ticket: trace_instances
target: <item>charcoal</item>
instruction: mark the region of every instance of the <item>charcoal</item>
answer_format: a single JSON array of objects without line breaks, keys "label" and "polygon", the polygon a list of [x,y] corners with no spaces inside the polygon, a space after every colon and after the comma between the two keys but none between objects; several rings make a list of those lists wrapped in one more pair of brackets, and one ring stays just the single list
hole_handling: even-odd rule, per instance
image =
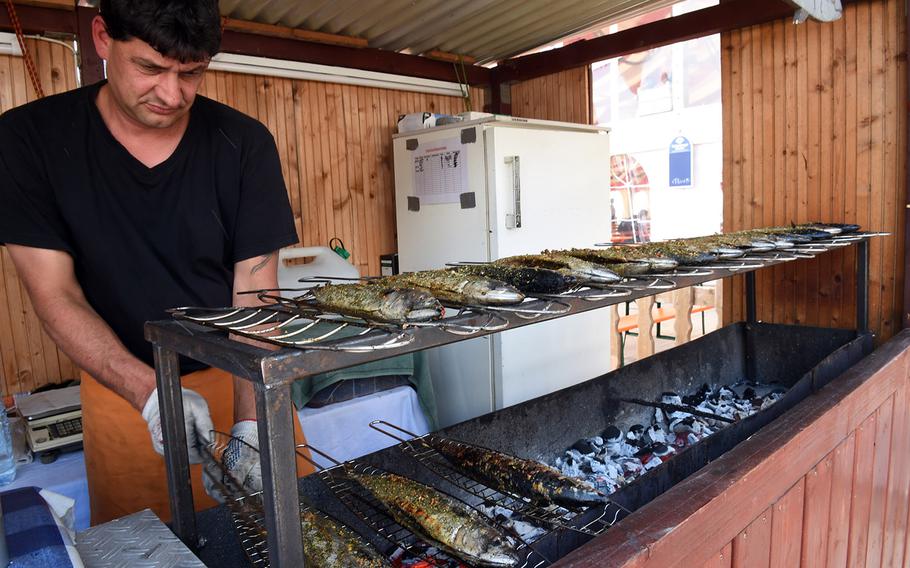
[{"label": "charcoal", "polygon": [[584,438],[577,441],[572,447],[572,448],[582,454],[588,454],[593,453],[597,450],[597,446],[593,443],[591,439],[586,439]]},{"label": "charcoal", "polygon": [[616,441],[622,438],[622,433],[620,429],[614,425],[610,425],[601,433],[601,437],[608,442],[612,441]]}]

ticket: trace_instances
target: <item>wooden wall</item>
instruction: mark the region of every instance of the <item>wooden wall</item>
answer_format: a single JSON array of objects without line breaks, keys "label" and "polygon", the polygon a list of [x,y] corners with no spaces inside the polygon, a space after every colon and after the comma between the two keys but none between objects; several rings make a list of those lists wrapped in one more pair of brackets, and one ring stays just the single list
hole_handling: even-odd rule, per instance
[{"label": "wooden wall", "polygon": [[[225,103],[263,122],[275,136],[282,159],[283,174],[287,184],[302,246],[326,245],[333,236],[341,238],[352,255],[351,260],[364,275],[379,274],[379,255],[397,251],[394,198],[394,178],[391,142],[400,114],[419,111],[457,113],[465,110],[462,98],[384,89],[211,71],[207,75],[200,93]],[[483,108],[483,90],[472,89],[473,109]]]},{"label": "wooden wall", "polygon": [[[858,1],[845,7],[843,18],[831,24],[808,23],[797,26],[783,20],[722,35],[724,231],[811,221],[855,222],[870,230],[892,232],[892,236],[872,240],[870,264],[870,325],[883,341],[901,328],[904,253],[903,236],[907,140],[906,41],[904,3],[897,0]],[[757,273],[758,318],[767,321],[852,328],[855,324],[855,250],[851,249]],[[726,322],[744,318],[741,277],[725,292]]]},{"label": "wooden wall", "polygon": [[592,123],[592,109],[590,68],[585,66],[517,83],[511,86],[511,112],[512,116],[588,124]]},{"label": "wooden wall", "polygon": [[910,401],[910,330],[905,330],[857,365],[744,442],[556,564],[561,567],[713,567],[838,567],[907,566],[910,562],[908,523],[910,484],[910,415],[906,410]]},{"label": "wooden wall", "polygon": [[[71,361],[56,349],[55,345],[44,332],[17,274],[5,247],[0,247],[0,269],[2,273],[0,280],[0,395],[29,391],[45,383],[58,381],[62,378],[75,378],[76,371]],[[62,46],[43,41],[26,40],[39,72],[43,91],[47,95],[62,92],[76,87],[75,65],[72,51]],[[0,113],[35,99],[35,93],[28,76],[22,57],[0,55]]]}]

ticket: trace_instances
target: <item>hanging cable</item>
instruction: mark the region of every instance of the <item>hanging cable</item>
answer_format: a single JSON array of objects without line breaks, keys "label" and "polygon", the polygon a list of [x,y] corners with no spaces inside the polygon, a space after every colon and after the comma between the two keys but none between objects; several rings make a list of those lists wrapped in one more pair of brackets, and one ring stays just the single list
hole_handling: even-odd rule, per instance
[{"label": "hanging cable", "polygon": [[7,10],[23,55],[26,67],[38,99],[43,98],[44,94],[36,68],[29,51],[25,43],[22,28],[13,4],[12,0],[6,0]]}]

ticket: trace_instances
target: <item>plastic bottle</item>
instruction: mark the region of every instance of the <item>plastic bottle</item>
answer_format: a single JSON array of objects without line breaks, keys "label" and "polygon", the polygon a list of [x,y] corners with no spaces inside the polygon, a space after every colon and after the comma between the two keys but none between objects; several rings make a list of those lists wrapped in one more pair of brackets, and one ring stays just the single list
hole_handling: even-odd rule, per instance
[{"label": "plastic bottle", "polygon": [[11,431],[6,408],[0,400],[0,486],[9,484],[15,479],[16,471],[16,466],[14,458]]}]

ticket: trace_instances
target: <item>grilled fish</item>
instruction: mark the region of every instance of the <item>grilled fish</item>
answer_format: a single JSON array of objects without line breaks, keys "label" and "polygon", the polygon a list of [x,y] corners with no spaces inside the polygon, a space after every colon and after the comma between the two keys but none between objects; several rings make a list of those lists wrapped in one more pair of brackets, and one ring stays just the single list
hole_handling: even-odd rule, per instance
[{"label": "grilled fish", "polygon": [[613,271],[597,264],[570,255],[559,253],[546,253],[531,255],[520,255],[502,258],[494,261],[494,265],[518,267],[527,267],[553,270],[561,274],[575,278],[580,283],[589,284],[608,284],[617,282],[621,280],[621,276]]},{"label": "grilled fish", "polygon": [[484,516],[469,506],[428,486],[398,475],[386,472],[367,474],[354,472],[350,467],[346,472],[385,505],[399,524],[444,550],[474,565],[493,567],[514,567],[519,561],[513,540],[498,529]]},{"label": "grilled fish", "polygon": [[424,271],[404,273],[375,280],[373,285],[382,285],[401,286],[417,288],[433,295],[441,301],[464,305],[506,305],[519,303],[524,300],[524,295],[513,286],[497,280],[450,270],[430,270]]},{"label": "grilled fish", "polygon": [[678,263],[678,265],[693,266],[707,264],[716,259],[709,249],[693,243],[689,243],[684,240],[679,239],[668,241],[653,242],[637,245],[629,245],[613,248],[632,248],[645,255],[649,262],[655,262],[651,259],[661,260],[669,259]]},{"label": "grilled fish", "polygon": [[604,247],[606,248],[572,249],[558,252],[602,266],[624,276],[633,276],[670,270],[678,266],[678,262],[671,259],[651,257],[641,251],[636,251],[631,247]]},{"label": "grilled fish", "polygon": [[322,514],[311,510],[303,510],[301,514],[302,536],[306,566],[320,568],[350,567],[355,568],[391,568],[391,563],[349,528]]},{"label": "grilled fish", "polygon": [[564,506],[589,506],[606,503],[607,497],[585,482],[564,475],[554,468],[531,460],[523,459],[496,451],[431,435],[423,439],[426,443],[439,452],[461,470],[498,490],[524,496],[539,504],[549,504],[553,503]]},{"label": "grilled fish", "polygon": [[377,322],[400,323],[427,321],[440,318],[445,311],[437,299],[425,291],[401,287],[366,284],[346,284],[334,285],[330,284],[313,289],[312,293],[317,306],[325,310]]},{"label": "grilled fish", "polygon": [[555,294],[563,292],[575,285],[577,280],[574,276],[562,274],[554,270],[531,267],[520,267],[489,264],[477,264],[460,266],[451,269],[458,272],[503,281],[513,286],[521,292],[527,294]]}]

